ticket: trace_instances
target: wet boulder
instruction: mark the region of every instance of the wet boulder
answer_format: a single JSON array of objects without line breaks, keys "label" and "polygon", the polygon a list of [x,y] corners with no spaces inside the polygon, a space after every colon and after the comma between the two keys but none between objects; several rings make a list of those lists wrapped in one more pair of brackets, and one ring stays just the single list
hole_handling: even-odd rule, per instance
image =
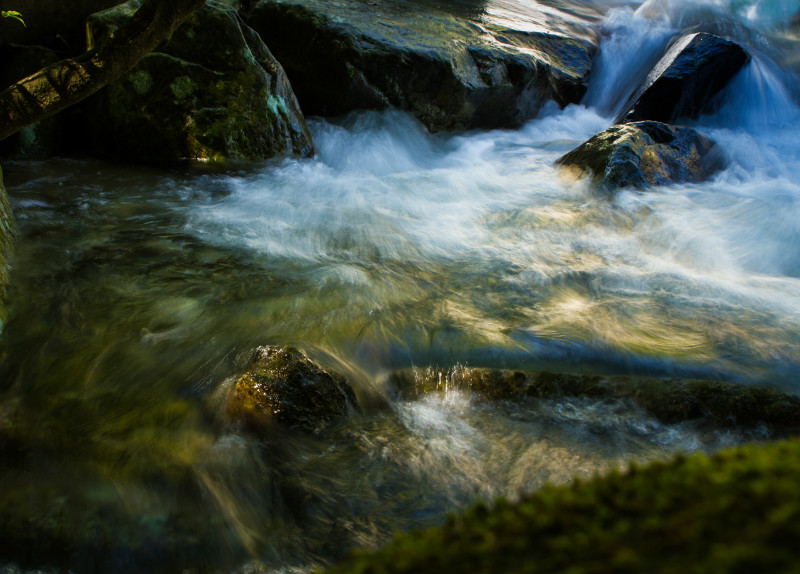
[{"label": "wet boulder", "polygon": [[750,59],[749,54],[738,44],[708,33],[697,33],[684,36],[672,45],[634,93],[615,123],[627,123],[648,120],[670,123],[680,119],[695,119],[701,115],[713,111],[717,95]]},{"label": "wet boulder", "polygon": [[493,400],[511,400],[526,397],[543,399],[565,397],[586,397],[598,399],[624,399],[631,400],[665,424],[673,424],[691,420],[706,419],[718,427],[766,425],[774,435],[796,435],[800,429],[800,398],[774,388],[718,381],[683,379],[665,379],[630,376],[608,376],[545,372],[458,367],[444,372],[438,369],[413,368],[394,372],[389,376],[388,383],[391,389],[402,397],[415,398],[428,393],[460,388]]},{"label": "wet boulder", "polygon": [[609,189],[624,187],[644,188],[652,186],[704,181],[724,166],[724,161],[715,143],[692,128],[683,128],[652,121],[644,121],[613,126],[595,136],[574,150],[555,161],[567,173],[579,177],[588,173],[599,186]]},{"label": "wet boulder", "polygon": [[15,220],[10,203],[3,181],[2,169],[0,171],[0,333],[7,318],[7,292],[9,281],[9,261],[14,245],[16,234]]},{"label": "wet boulder", "polygon": [[[84,107],[89,139],[96,151],[128,159],[169,160],[180,158],[223,159],[261,159],[281,154],[310,155],[313,151],[311,136],[284,71],[257,34],[243,22],[233,7],[210,0],[192,15],[175,33],[167,44],[145,57],[129,74],[105,88]],[[133,1],[94,15],[88,20],[89,46],[101,44],[139,5]]]},{"label": "wet boulder", "polygon": [[314,432],[345,417],[355,402],[355,396],[351,388],[341,375],[327,372],[307,358],[303,353],[292,347],[262,347],[257,350],[255,361],[247,372],[238,379],[226,407],[226,414],[229,419],[243,425],[246,429],[258,433],[268,429],[276,422],[288,427]]},{"label": "wet boulder", "polygon": [[331,2],[327,0],[262,0],[248,13],[247,22],[266,40],[287,71],[306,114],[335,116],[357,109],[378,109],[392,106],[412,113],[432,131],[477,128],[514,127],[535,116],[546,101],[554,100],[561,106],[579,101],[586,90],[592,56],[596,49],[596,36],[585,26],[574,25],[575,18],[557,17],[555,11],[536,13],[533,7],[502,20],[490,18],[480,7],[459,3],[440,3],[399,0]]}]

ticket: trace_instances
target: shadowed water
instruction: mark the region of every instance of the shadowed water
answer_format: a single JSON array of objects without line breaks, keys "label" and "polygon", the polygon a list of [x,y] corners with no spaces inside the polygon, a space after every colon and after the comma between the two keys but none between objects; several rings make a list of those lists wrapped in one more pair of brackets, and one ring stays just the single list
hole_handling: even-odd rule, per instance
[{"label": "shadowed water", "polygon": [[[3,164],[20,232],[12,274],[10,319],[0,339],[1,514],[10,528],[0,553],[27,568],[66,565],[78,571],[146,569],[248,571],[299,571],[337,559],[350,547],[385,543],[392,531],[435,524],[477,498],[506,496],[644,461],[769,437],[766,429],[720,430],[692,423],[665,426],[627,401],[574,399],[490,403],[455,388],[414,400],[396,398],[384,382],[389,371],[413,365],[486,366],[581,372],[719,378],[746,384],[770,383],[796,394],[800,356],[800,192],[798,119],[790,77],[769,57],[769,41],[735,80],[717,114],[700,122],[702,131],[720,143],[730,165],[708,183],[600,195],[586,182],[564,181],[552,162],[605,127],[659,51],[682,26],[695,27],[701,10],[672,2],[658,12],[648,4],[614,8],[597,28],[604,40],[585,105],[550,110],[519,130],[430,135],[414,119],[395,111],[359,113],[332,121],[310,120],[318,156],[217,169],[202,165],[169,170],[123,167],[93,161],[59,160]],[[236,374],[244,371],[254,346],[293,343],[325,366],[348,375],[362,406],[344,422],[315,436],[285,431],[258,440],[223,425],[215,415]],[[734,20],[752,39],[787,33],[761,5],[699,3],[699,7]],[[643,48],[631,55],[623,49],[632,42]]]}]

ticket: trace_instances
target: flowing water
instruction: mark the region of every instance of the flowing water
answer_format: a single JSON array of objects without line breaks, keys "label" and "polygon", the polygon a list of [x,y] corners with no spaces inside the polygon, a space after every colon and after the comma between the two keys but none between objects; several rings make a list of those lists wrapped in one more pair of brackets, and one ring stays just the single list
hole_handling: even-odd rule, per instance
[{"label": "flowing water", "polygon": [[[786,43],[796,40],[788,23],[797,2],[649,2],[642,5],[615,5],[595,26],[603,38],[595,75],[583,105],[548,110],[519,130],[430,135],[413,119],[397,111],[365,112],[334,120],[310,120],[318,155],[308,160],[279,160],[222,170],[197,165],[174,170],[133,168],[79,159],[4,164],[20,234],[12,275],[10,318],[0,342],[0,426],[9,436],[0,444],[1,513],[10,532],[0,553],[24,567],[66,564],[78,571],[117,570],[301,571],[331,562],[353,546],[377,546],[395,530],[439,524],[445,515],[479,499],[507,496],[652,459],[769,437],[764,429],[731,432],[693,424],[663,425],[627,401],[572,399],[488,403],[457,388],[412,400],[396,398],[386,384],[387,372],[410,366],[477,366],[724,379],[744,384],[768,383],[797,394],[800,359],[800,135]],[[678,29],[723,29],[747,45],[755,57],[730,87],[718,114],[700,121],[701,130],[721,144],[730,166],[708,183],[601,195],[586,183],[563,180],[553,160],[606,127]],[[346,374],[362,406],[340,425],[315,435],[287,432],[259,440],[223,427],[213,415],[233,377],[244,370],[254,346],[294,344],[325,366]]]}]

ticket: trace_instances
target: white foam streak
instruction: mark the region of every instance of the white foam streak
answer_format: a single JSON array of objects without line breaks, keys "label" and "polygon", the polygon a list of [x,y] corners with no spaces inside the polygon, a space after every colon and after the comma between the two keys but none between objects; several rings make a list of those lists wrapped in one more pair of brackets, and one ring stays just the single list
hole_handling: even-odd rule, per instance
[{"label": "white foam streak", "polygon": [[[776,136],[785,137],[786,127],[797,125],[800,113],[789,91],[784,83],[782,75],[772,62],[762,55],[754,53],[749,64],[742,69],[720,96],[723,100],[720,109],[713,117],[704,119],[702,124],[730,128],[741,127],[751,133],[764,133],[771,140]],[[777,165],[783,162],[774,160],[769,163]]]},{"label": "white foam streak", "polygon": [[675,34],[675,28],[664,14],[660,13],[651,14],[643,8],[647,5],[634,12],[631,8],[615,9],[609,12],[601,27],[602,40],[599,55],[594,60],[591,81],[583,102],[588,106],[592,107],[609,116],[616,116],[622,109],[633,92],[663,54],[671,37]]},{"label": "white foam streak", "polygon": [[[734,338],[758,324],[783,361],[792,354],[790,340],[800,321],[800,174],[796,171],[800,142],[790,125],[747,131],[747,126],[706,129],[727,154],[730,167],[709,183],[640,191],[622,191],[613,197],[596,194],[586,182],[566,183],[552,163],[556,158],[607,126],[610,119],[583,106],[571,106],[526,124],[522,129],[430,136],[417,122],[396,111],[358,115],[339,125],[318,120],[313,127],[319,154],[314,160],[291,161],[233,181],[231,195],[194,209],[188,227],[208,241],[242,248],[302,282],[342,294],[358,291],[362,300],[381,310],[385,328],[369,322],[371,332],[398,341],[405,324],[429,324],[428,342],[439,336],[448,345],[463,345],[461,330],[479,333],[484,345],[507,341],[501,333],[530,333],[530,343],[508,342],[540,352],[542,337],[577,338],[573,353],[588,353],[595,344],[639,345],[640,340],[654,341],[671,353],[697,324],[729,325]],[[663,332],[663,321],[674,322],[673,331]],[[658,301],[655,311],[648,309],[646,301]]]}]

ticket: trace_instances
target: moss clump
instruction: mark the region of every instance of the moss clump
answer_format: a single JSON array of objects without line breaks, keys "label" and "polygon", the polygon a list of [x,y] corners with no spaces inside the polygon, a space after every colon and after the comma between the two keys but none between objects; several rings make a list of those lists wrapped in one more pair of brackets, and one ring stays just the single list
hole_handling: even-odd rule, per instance
[{"label": "moss clump", "polygon": [[389,378],[389,386],[403,395],[414,396],[451,387],[464,388],[492,399],[509,399],[521,397],[545,398],[563,396],[584,396],[594,398],[628,398],[667,424],[706,418],[721,426],[739,425],[750,426],[765,424],[777,435],[795,433],[800,426],[800,398],[793,396],[772,388],[716,381],[647,378],[639,377],[583,375],[563,373],[533,372],[472,368],[458,368],[446,372],[430,369],[410,369],[393,373]]},{"label": "moss clump", "polygon": [[170,88],[175,98],[179,100],[183,100],[192,96],[196,89],[196,86],[193,80],[187,76],[180,76],[174,80],[170,85]]},{"label": "moss clump", "polygon": [[751,445],[718,453],[713,456],[698,455],[643,467],[631,466],[628,471],[565,487],[548,487],[513,504],[499,499],[492,509],[480,504],[436,529],[399,536],[382,551],[358,553],[329,572],[532,572],[700,572],[795,571],[800,557],[796,542],[800,533],[800,439],[763,446]]}]

